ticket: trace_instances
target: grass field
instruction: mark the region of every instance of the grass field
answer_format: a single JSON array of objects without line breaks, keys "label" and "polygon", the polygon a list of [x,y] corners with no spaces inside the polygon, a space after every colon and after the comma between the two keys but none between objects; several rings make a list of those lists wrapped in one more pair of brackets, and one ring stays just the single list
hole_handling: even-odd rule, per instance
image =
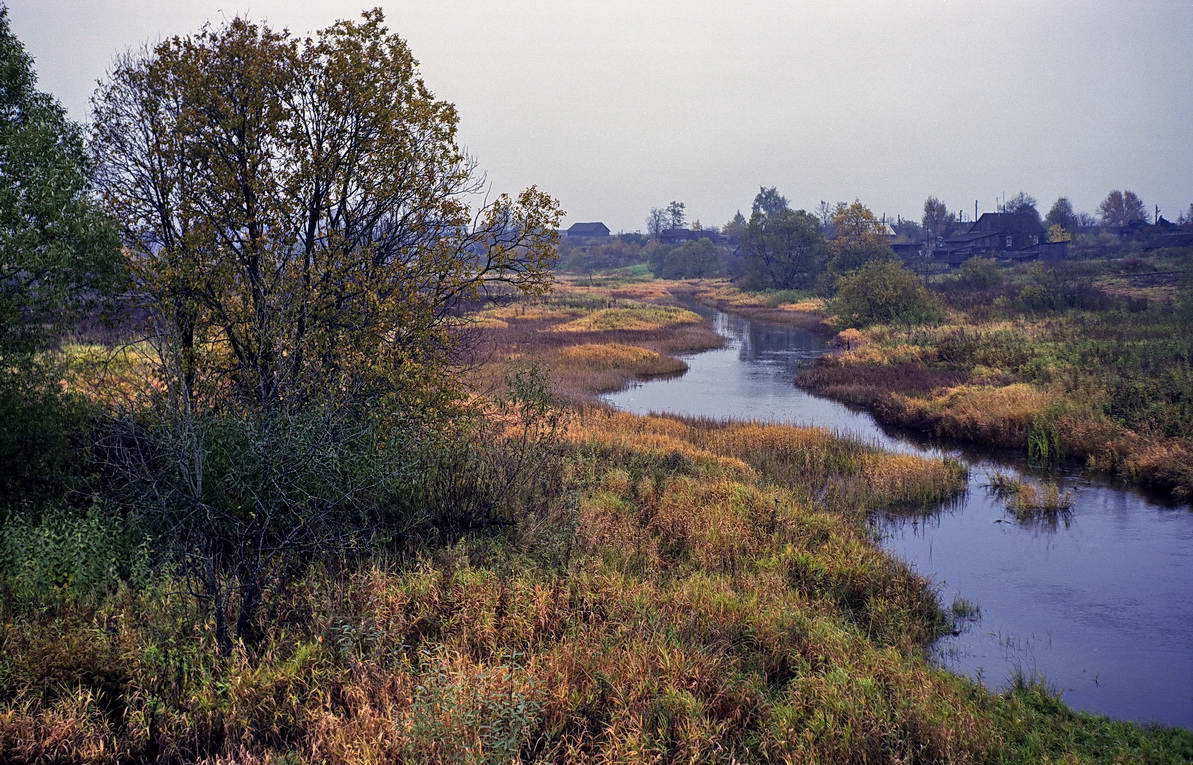
[{"label": "grass field", "polygon": [[[959,616],[942,608],[931,586],[879,548],[864,521],[875,508],[915,514],[963,489],[964,469],[951,461],[890,454],[815,428],[636,416],[593,405],[591,396],[640,376],[681,371],[673,354],[719,343],[706,324],[691,321],[556,331],[558,325],[671,289],[644,284],[631,296],[612,296],[613,286],[568,287],[540,304],[502,309],[498,325],[477,329],[470,380],[482,401],[507,373],[536,366],[551,372],[556,392],[570,401],[553,449],[558,458],[543,476],[550,498],[504,526],[310,569],[275,606],[264,645],[218,658],[206,617],[182,581],[144,567],[133,530],[100,513],[46,527],[11,526],[1,535],[0,662],[0,759],[28,762],[180,761],[271,763],[495,762],[1176,763],[1193,759],[1193,733],[1135,726],[1072,712],[1042,685],[1021,681],[1001,695],[930,665],[923,648]],[[107,558],[86,550],[96,539]]]}]

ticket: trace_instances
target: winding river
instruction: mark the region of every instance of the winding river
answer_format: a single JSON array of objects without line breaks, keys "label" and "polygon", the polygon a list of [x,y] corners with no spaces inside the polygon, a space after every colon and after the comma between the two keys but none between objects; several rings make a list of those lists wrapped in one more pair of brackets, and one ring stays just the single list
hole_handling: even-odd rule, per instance
[{"label": "winding river", "polygon": [[1018,523],[986,486],[994,470],[1040,479],[1040,475],[1014,455],[930,441],[878,425],[870,415],[797,388],[792,380],[799,367],[828,351],[824,339],[806,330],[705,310],[718,332],[730,340],[724,347],[685,357],[690,369],[680,377],[647,381],[605,397],[608,402],[627,411],[757,420],[826,427],[887,449],[931,456],[950,455],[970,466],[969,487],[963,496],[929,515],[876,515],[872,522],[884,547],[934,583],[946,609],[958,598],[976,606],[978,613],[964,620],[960,634],[943,637],[932,647],[935,661],[998,690],[1017,673],[1044,680],[1077,709],[1138,722],[1156,722],[1193,728],[1193,509],[1074,470],[1048,475],[1076,494],[1070,517],[1055,523]]}]

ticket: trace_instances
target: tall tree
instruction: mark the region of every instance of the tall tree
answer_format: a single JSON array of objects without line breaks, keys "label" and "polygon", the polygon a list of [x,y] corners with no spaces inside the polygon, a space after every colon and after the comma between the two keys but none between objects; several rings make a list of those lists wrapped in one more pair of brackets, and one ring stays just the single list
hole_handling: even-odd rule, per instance
[{"label": "tall tree", "polygon": [[669,226],[669,219],[667,215],[667,211],[660,208],[650,208],[650,215],[647,216],[647,233],[659,240],[659,235],[663,233]]},{"label": "tall tree", "polygon": [[922,225],[927,235],[931,241],[943,233],[947,225],[955,221],[955,214],[948,211],[944,202],[933,196],[929,196],[924,203],[923,210]]},{"label": "tall tree", "polygon": [[1067,232],[1073,232],[1077,227],[1077,217],[1069,199],[1063,196],[1058,198],[1050,209],[1048,214],[1045,219],[1045,222],[1048,227],[1055,225],[1059,226]]},{"label": "tall tree", "polygon": [[1100,204],[1098,209],[1103,224],[1110,226],[1122,226],[1137,220],[1148,221],[1148,212],[1143,202],[1132,190],[1112,190]]},{"label": "tall tree", "polygon": [[226,385],[251,406],[299,405],[325,395],[384,395],[419,369],[435,370],[450,351],[456,305],[497,283],[532,292],[547,285],[560,213],[556,201],[533,187],[473,212],[464,199],[481,185],[474,165],[456,145],[457,113],[453,105],[435,98],[423,82],[407,44],[386,29],[380,9],[356,21],[341,21],[303,41],[240,18],[121,59],[93,99],[98,186],[119,222],[141,295],[152,305],[184,396],[195,400]]},{"label": "tall tree", "polygon": [[831,235],[831,230],[832,218],[835,207],[824,200],[820,200],[815,210],[816,217],[820,220],[822,231],[826,237]]},{"label": "tall tree", "polygon": [[64,109],[49,95],[37,90],[32,60],[11,30],[7,8],[0,7],[0,178],[4,179],[0,191],[0,372],[9,369],[12,354],[30,354],[46,337],[46,330],[69,318],[97,288],[112,283],[120,269],[119,247],[114,226],[97,208],[87,192],[89,170],[80,127],[66,118]]},{"label": "tall tree", "polygon": [[650,236],[657,238],[664,230],[668,228],[668,216],[667,211],[661,208],[655,207],[651,209],[647,219],[647,231]]},{"label": "tall tree", "polygon": [[670,228],[675,229],[679,229],[684,228],[686,220],[685,205],[682,201],[671,201],[667,207],[667,221]]},{"label": "tall tree", "polygon": [[1017,195],[1006,201],[1003,206],[1003,211],[1007,213],[1030,216],[1038,223],[1041,221],[1037,200],[1021,190]]},{"label": "tall tree", "polygon": [[667,205],[667,226],[670,228],[684,228],[684,225],[687,221],[687,215],[685,211],[685,204],[681,202],[677,202],[673,198],[672,203]]},{"label": "tall tree", "polygon": [[742,237],[740,248],[743,256],[748,284],[755,288],[785,289],[810,287],[823,269],[825,257],[825,245],[819,222],[815,216],[804,211],[793,211],[784,206],[775,208],[773,212],[767,213],[760,207],[754,211]]},{"label": "tall tree", "polygon": [[828,247],[831,258],[828,266],[833,273],[840,274],[855,270],[871,260],[890,261],[895,259],[885,227],[866,206],[856,200],[852,204],[839,203],[833,217],[834,238],[829,242]]},{"label": "tall tree", "polygon": [[473,211],[466,200],[483,187],[474,165],[457,146],[457,112],[425,87],[407,44],[386,29],[379,9],[301,40],[240,18],[123,58],[93,99],[97,182],[120,225],[136,288],[154,321],[161,390],[150,413],[127,417],[108,462],[119,467],[127,500],[167,539],[212,614],[220,652],[231,652],[233,632],[250,644],[260,636],[256,618],[265,594],[318,554],[345,550],[400,513],[389,494],[405,429],[453,385],[450,370],[462,302],[480,298],[490,286],[535,293],[548,286],[561,213],[555,200],[533,187]]},{"label": "tall tree", "polygon": [[761,187],[759,192],[755,198],[752,207],[752,214],[761,213],[768,216],[773,215],[781,211],[790,209],[787,198],[779,194],[776,187]]},{"label": "tall tree", "polygon": [[87,193],[88,170],[80,127],[66,118],[63,108],[49,95],[38,90],[32,59],[11,30],[7,10],[0,5],[0,521],[7,509],[59,498],[80,452],[72,438],[76,421],[74,403],[60,386],[61,370],[52,356],[42,353],[46,344],[119,282],[121,257],[114,225],[101,214]]}]

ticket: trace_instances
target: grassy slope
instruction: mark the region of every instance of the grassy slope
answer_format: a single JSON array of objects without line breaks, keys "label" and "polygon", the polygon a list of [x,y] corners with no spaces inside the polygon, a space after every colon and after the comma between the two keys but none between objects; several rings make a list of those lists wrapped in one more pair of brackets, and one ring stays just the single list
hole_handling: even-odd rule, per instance
[{"label": "grassy slope", "polygon": [[1115,471],[1130,479],[1189,494],[1193,489],[1193,376],[1189,364],[1191,349],[1187,326],[1169,309],[1161,307],[1133,313],[1122,310],[1053,312],[1035,315],[1008,309],[995,316],[977,317],[958,312],[947,325],[914,328],[874,327],[855,334],[849,348],[824,359],[798,379],[801,384],[833,398],[869,407],[882,421],[933,431],[942,435],[1020,450],[1033,449],[1045,457],[1061,456],[1085,460],[1092,468]]},{"label": "grassy slope", "polygon": [[[30,610],[0,600],[0,759],[116,762],[134,758],[261,762],[741,761],[856,762],[1184,762],[1193,756],[1193,734],[1148,729],[1075,714],[1034,686],[997,696],[926,663],[921,648],[945,623],[928,586],[875,546],[862,523],[868,509],[880,506],[917,507],[959,489],[960,468],[946,462],[885,454],[816,429],[637,417],[581,405],[565,432],[566,489],[548,515],[529,518],[502,536],[471,536],[412,561],[378,561],[337,571],[313,571],[275,620],[263,657],[215,663],[209,634],[179,584],[166,580]],[[665,329],[565,333],[542,331],[563,318],[510,319],[488,331],[489,362],[475,373],[482,385],[512,366],[536,362],[557,370],[564,393],[578,397],[659,368],[666,351],[717,342],[704,327],[684,324]],[[579,303],[575,292],[556,303]]]}]

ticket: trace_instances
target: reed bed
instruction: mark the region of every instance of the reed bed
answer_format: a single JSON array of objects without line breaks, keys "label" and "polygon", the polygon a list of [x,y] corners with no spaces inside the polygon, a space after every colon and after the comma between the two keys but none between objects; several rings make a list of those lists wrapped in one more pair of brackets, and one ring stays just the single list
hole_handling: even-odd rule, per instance
[{"label": "reed bed", "polygon": [[1069,513],[1072,509],[1075,501],[1075,494],[1071,491],[1064,491],[1055,483],[1048,483],[1037,485],[1016,476],[996,470],[991,476],[987,488],[1006,501],[1008,509],[1014,514],[1017,520],[1024,521],[1044,517],[1056,516]]}]

